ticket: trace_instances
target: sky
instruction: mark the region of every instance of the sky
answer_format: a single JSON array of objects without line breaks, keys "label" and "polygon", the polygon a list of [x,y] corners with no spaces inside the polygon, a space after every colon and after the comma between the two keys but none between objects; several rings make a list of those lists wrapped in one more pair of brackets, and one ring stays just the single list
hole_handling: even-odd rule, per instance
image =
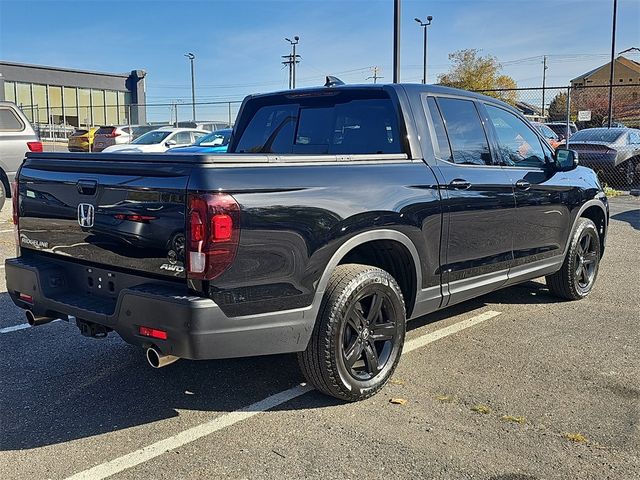
[{"label": "sky", "polygon": [[[381,67],[382,82],[389,82],[392,78],[393,0],[306,0],[284,1],[214,0],[202,1],[103,0],[61,1],[0,0],[0,60],[109,72],[127,72],[138,68],[146,71],[147,103],[190,101],[190,71],[186,52],[195,53],[196,93],[198,101],[236,100],[247,94],[287,88],[288,74],[280,62],[291,49],[284,37],[300,36],[298,51],[302,58],[298,71],[298,86],[322,85],[326,74],[336,75],[347,83],[370,83],[371,66]],[[422,76],[422,31],[413,17],[434,16],[429,32],[429,83],[449,68],[448,54],[458,49],[477,48],[484,54],[494,55],[503,64],[503,72],[513,77],[520,87],[540,86],[542,81],[542,55],[548,55],[547,86],[566,85],[570,79],[609,61],[613,0],[474,0],[402,0],[401,81],[419,82]],[[640,45],[640,0],[618,0],[617,52]],[[640,54],[629,56],[640,62]]]}]

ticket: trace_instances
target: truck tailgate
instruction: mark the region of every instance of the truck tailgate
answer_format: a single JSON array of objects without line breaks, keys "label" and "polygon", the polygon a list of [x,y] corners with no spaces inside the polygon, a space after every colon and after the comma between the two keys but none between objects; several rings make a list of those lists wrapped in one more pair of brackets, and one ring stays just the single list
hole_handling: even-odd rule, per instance
[{"label": "truck tailgate", "polygon": [[120,156],[118,161],[95,154],[90,157],[64,153],[57,156],[42,155],[26,159],[19,176],[19,239],[21,248],[42,251],[113,268],[127,269],[171,278],[185,278],[184,260],[186,191],[191,167],[188,163],[141,160],[139,155],[132,155],[130,162]]}]

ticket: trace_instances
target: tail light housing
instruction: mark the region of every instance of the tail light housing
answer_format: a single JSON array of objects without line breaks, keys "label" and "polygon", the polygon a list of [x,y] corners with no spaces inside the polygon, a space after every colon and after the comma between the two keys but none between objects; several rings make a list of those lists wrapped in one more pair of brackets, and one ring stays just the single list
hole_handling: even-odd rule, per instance
[{"label": "tail light housing", "polygon": [[12,200],[12,215],[13,223],[17,229],[19,222],[19,188],[17,176],[12,183],[12,194],[11,192]]},{"label": "tail light housing", "polygon": [[188,273],[190,278],[205,280],[211,280],[217,277],[230,267],[234,260],[238,249],[240,234],[240,207],[231,195],[224,193],[214,193],[212,194],[190,194],[188,198],[188,211],[187,220],[188,224],[186,257]]},{"label": "tail light housing", "polygon": [[43,152],[43,146],[42,142],[38,141],[29,141],[31,142],[27,142],[27,146],[30,152]]}]

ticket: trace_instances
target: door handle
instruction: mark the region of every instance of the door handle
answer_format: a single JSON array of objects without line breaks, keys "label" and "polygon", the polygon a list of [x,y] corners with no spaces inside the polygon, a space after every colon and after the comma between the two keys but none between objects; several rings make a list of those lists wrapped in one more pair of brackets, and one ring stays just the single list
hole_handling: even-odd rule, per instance
[{"label": "door handle", "polygon": [[528,190],[531,186],[530,182],[527,181],[523,179],[519,180],[515,183],[516,188],[520,189],[521,190]]},{"label": "door handle", "polygon": [[462,179],[455,179],[451,181],[449,185],[454,189],[461,190],[465,190],[471,187],[471,183],[466,180]]}]

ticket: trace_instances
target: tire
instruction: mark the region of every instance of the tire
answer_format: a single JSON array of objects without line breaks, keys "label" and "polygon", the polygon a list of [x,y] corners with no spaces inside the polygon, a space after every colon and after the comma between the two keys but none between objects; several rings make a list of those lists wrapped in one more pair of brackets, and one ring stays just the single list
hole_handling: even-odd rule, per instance
[{"label": "tire", "polygon": [[401,291],[395,279],[384,270],[371,266],[355,264],[337,266],[331,277],[323,299],[310,341],[305,351],[298,353],[299,366],[307,380],[319,391],[339,399],[352,402],[365,399],[375,394],[384,386],[395,370],[401,355],[405,337],[406,321],[405,305]]},{"label": "tire", "polygon": [[578,300],[584,298],[591,292],[598,274],[601,251],[600,238],[595,224],[589,218],[580,218],[562,267],[558,272],[546,277],[547,286],[554,295],[569,300]]},{"label": "tire", "polygon": [[0,181],[0,211],[1,211],[5,203],[7,197],[4,183],[1,178]]}]

